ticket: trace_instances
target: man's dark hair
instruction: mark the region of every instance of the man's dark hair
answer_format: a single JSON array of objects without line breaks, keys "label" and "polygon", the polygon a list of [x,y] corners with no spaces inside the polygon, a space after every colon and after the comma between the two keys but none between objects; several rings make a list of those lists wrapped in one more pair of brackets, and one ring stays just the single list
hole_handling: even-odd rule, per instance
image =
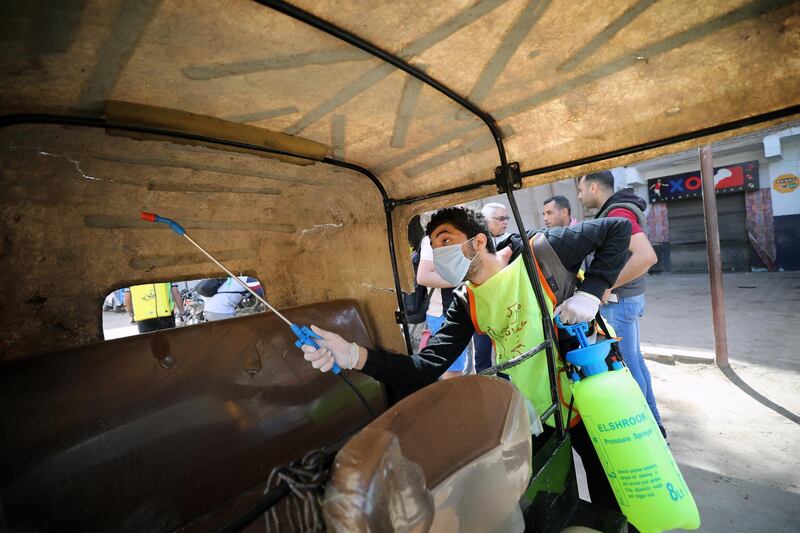
[{"label": "man's dark hair", "polygon": [[430,237],[433,232],[440,226],[447,223],[451,224],[453,227],[466,234],[469,240],[481,233],[487,237],[487,250],[491,253],[495,252],[494,240],[490,232],[486,221],[482,214],[465,207],[449,207],[441,209],[434,213],[426,227],[426,235]]},{"label": "man's dark hair", "polygon": [[612,192],[614,191],[614,178],[611,172],[606,170],[606,171],[597,172],[588,174],[584,176],[584,182],[588,184],[590,182],[595,182],[606,189]]},{"label": "man's dark hair", "polygon": [[408,230],[408,242],[413,251],[419,251],[421,242],[425,235],[421,224],[420,215],[415,215],[409,223]]},{"label": "man's dark hair", "polygon": [[569,200],[565,197],[561,195],[556,195],[547,199],[543,202],[543,206],[551,202],[555,202],[559,209],[567,209],[570,216],[571,214],[571,206]]}]

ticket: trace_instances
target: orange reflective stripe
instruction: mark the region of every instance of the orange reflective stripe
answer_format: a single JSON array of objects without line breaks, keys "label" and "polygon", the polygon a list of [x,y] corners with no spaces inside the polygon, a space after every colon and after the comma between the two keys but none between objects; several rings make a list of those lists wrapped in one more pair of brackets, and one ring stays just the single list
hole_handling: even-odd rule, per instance
[{"label": "orange reflective stripe", "polygon": [[534,263],[540,283],[551,302],[554,308],[557,302],[555,295],[552,290],[547,281],[544,277],[536,259],[533,249],[533,238],[529,242],[531,252],[534,258]]},{"label": "orange reflective stripe", "polygon": [[486,334],[480,328],[477,319],[477,313],[476,309],[475,298],[472,290],[467,284],[466,287],[468,294],[468,298],[470,313],[470,317],[476,332],[483,335]]},{"label": "orange reflective stripe", "polygon": [[[562,378],[561,374],[563,374],[565,379],[569,379],[566,376],[566,369],[563,368],[558,370],[557,388],[558,392],[559,400],[562,407],[567,410],[569,409],[569,402],[564,398],[562,386]],[[581,419],[580,414],[573,401],[572,417],[569,423],[569,427],[574,427]]]}]

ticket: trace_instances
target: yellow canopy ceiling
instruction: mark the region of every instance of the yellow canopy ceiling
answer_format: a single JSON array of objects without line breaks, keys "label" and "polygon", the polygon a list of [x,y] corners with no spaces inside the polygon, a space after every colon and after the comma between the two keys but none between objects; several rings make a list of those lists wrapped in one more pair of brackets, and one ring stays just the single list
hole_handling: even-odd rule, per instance
[{"label": "yellow canopy ceiling", "polygon": [[[416,196],[491,179],[499,160],[493,138],[483,122],[434,89],[374,57],[319,30],[259,4],[244,0],[66,0],[53,7],[47,2],[2,1],[1,114],[39,112],[101,116],[107,100],[147,104],[255,126],[328,145],[328,154],[376,172],[392,198]],[[523,170],[553,165],[800,105],[800,2],[784,0],[592,0],[510,0],[374,1],[298,0],[296,5],[361,37],[413,64],[491,114],[503,130],[509,161],[519,161]]]}]

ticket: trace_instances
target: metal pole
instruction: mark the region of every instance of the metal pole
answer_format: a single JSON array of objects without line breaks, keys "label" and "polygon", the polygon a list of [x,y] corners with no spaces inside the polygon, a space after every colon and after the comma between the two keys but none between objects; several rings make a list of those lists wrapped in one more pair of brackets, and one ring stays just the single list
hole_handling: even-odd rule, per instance
[{"label": "metal pole", "polygon": [[720,367],[729,367],[724,302],[724,295],[720,246],[712,152],[710,145],[705,145],[699,149],[701,168],[704,214],[712,305],[712,311],[715,345],[715,356],[716,364]]},{"label": "metal pole", "polygon": [[[542,326],[546,348],[546,357],[548,368],[551,402],[557,407],[554,412],[557,432],[559,439],[563,438],[565,434],[565,428],[561,410],[559,407],[560,401],[557,382],[558,378],[558,370],[556,364],[556,350],[554,345],[555,333],[553,323],[550,318],[544,292],[540,284],[536,271],[535,260],[519,209],[515,199],[510,179],[505,181],[505,189],[510,207],[523,243],[522,258],[538,304],[542,313]],[[570,424],[568,419],[565,424]]]},{"label": "metal pole", "polygon": [[311,26],[366,52],[416,78],[444,95],[481,119],[489,129],[496,144],[501,166],[505,166],[507,162],[502,133],[494,118],[487,112],[478,107],[478,106],[403,58],[380,48],[364,39],[334,24],[298,7],[281,0],[254,0],[260,4],[266,6]]}]

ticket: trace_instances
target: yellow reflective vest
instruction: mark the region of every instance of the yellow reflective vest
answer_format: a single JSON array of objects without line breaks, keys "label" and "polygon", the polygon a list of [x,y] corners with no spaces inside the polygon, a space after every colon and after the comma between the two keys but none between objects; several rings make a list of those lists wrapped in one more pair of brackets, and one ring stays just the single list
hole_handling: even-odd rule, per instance
[{"label": "yellow reflective vest", "polygon": [[170,282],[139,285],[130,287],[131,296],[131,300],[133,308],[134,320],[139,321],[168,316],[173,315],[174,302],[172,297],[171,284]]}]

